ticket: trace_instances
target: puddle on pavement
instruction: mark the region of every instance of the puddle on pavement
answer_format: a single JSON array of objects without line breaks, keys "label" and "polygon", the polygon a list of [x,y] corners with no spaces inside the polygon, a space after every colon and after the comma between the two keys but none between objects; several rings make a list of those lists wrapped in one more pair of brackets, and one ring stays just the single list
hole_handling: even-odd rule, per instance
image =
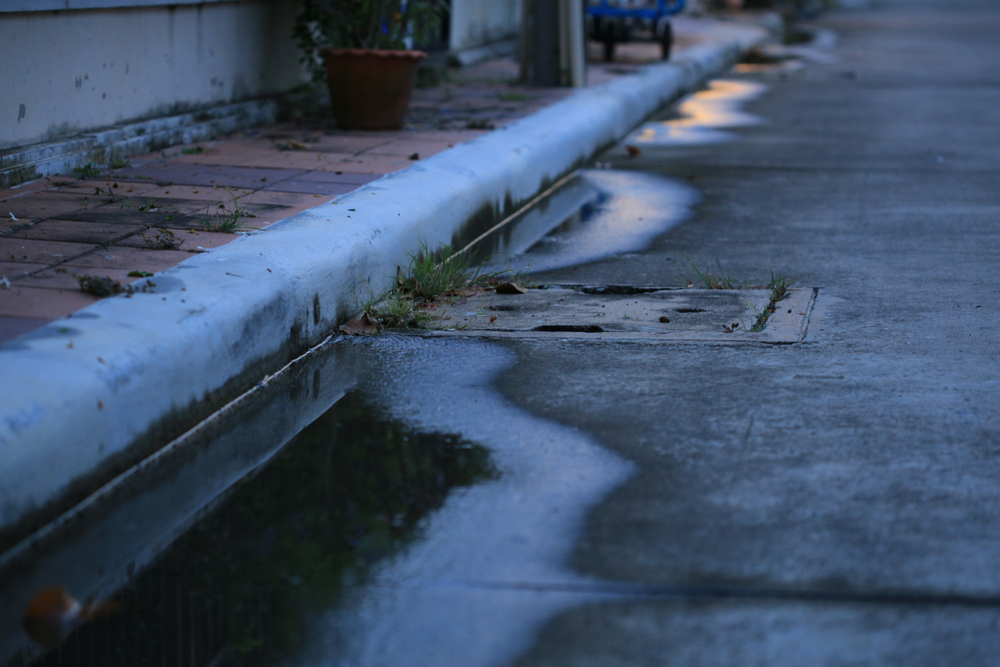
[{"label": "puddle on pavement", "polygon": [[[627,170],[581,170],[571,179],[522,213],[501,223],[470,245],[473,262],[489,261],[484,270],[529,273],[536,273],[578,265],[619,254],[644,250],[660,235],[687,219],[700,199],[698,191],[685,184],[656,174]],[[728,129],[760,124],[761,119],[742,110],[742,105],[764,93],[768,86],[750,81],[714,80],[707,88],[684,99],[671,113],[674,118],[644,124],[623,142],[640,146],[683,146],[728,141],[736,138]]]},{"label": "puddle on pavement", "polygon": [[[325,358],[310,361],[267,399],[233,415],[234,429],[186,451],[153,478],[141,479],[134,496],[110,499],[112,508],[63,537],[52,553],[34,549],[0,572],[0,661],[3,667],[91,665],[166,665],[182,667],[357,664],[392,667],[430,664],[475,667],[499,663],[526,649],[538,628],[557,612],[601,597],[566,565],[587,511],[634,472],[631,466],[578,431],[533,416],[507,403],[494,387],[495,376],[517,361],[512,350],[479,341],[386,336],[362,342],[335,342]],[[55,582],[82,600],[110,598],[122,606],[118,612],[83,626],[46,655],[31,647],[19,623],[30,595]]]},{"label": "puddle on pavement", "polygon": [[[106,555],[93,552],[110,549],[106,533],[121,533],[124,549],[150,550],[150,544],[127,544],[136,523],[167,521],[149,512],[104,522],[94,529],[101,537],[85,538],[62,551],[44,572],[46,556],[39,553],[30,563],[2,577],[18,591],[0,590],[0,599],[17,614],[6,613],[1,641],[3,665],[180,665],[274,664],[285,649],[296,644],[306,617],[334,605],[343,582],[363,580],[370,564],[398,551],[414,536],[417,523],[441,504],[450,491],[495,476],[487,450],[450,435],[414,431],[381,416],[358,391],[350,392],[299,433],[244,481],[223,492],[176,540],[142,566],[143,554],[123,554],[128,561],[117,585],[105,585],[97,597],[111,594],[122,610],[79,628],[54,650],[43,655],[28,646],[23,631],[9,627],[25,607],[25,584],[39,588],[58,582],[83,599],[95,595],[93,581],[88,589],[78,571],[93,566],[92,580],[113,575],[105,570]],[[172,494],[158,498],[161,504],[183,504],[184,488],[171,487]],[[317,398],[298,389],[291,401],[305,404]],[[167,471],[167,487],[188,471]],[[241,443],[253,449],[252,434],[242,431]],[[305,385],[319,381],[311,368]],[[190,462],[203,470],[208,464],[205,459]],[[11,635],[20,646],[12,652]]]},{"label": "puddle on pavement", "polygon": [[683,146],[709,144],[730,141],[736,138],[734,134],[724,130],[757,125],[763,122],[760,118],[741,110],[744,104],[762,95],[768,88],[763,84],[748,81],[730,80],[714,80],[709,83],[707,88],[684,99],[676,108],[673,118],[644,124],[630,135],[624,142],[641,147],[648,146]]},{"label": "puddle on pavement", "polygon": [[456,492],[421,527],[421,537],[405,552],[376,564],[367,583],[345,592],[343,605],[313,619],[308,638],[288,667],[324,667],[330,665],[363,665],[367,667],[483,667],[506,664],[527,649],[539,628],[557,612],[601,598],[588,588],[592,580],[573,571],[569,564],[588,510],[635,472],[633,467],[582,432],[533,415],[509,403],[495,387],[496,376],[518,361],[519,354],[504,346],[467,339],[434,340],[409,336],[384,336],[370,341],[374,357],[363,385],[388,415],[420,430],[436,429],[458,434],[488,448],[500,477]]},{"label": "puddle on pavement", "polygon": [[696,190],[686,185],[654,174],[611,170],[581,170],[575,178],[521,215],[511,220],[472,247],[473,261],[481,261],[490,258],[486,271],[538,272],[577,265],[618,254],[643,250],[658,236],[687,219],[700,198]]}]

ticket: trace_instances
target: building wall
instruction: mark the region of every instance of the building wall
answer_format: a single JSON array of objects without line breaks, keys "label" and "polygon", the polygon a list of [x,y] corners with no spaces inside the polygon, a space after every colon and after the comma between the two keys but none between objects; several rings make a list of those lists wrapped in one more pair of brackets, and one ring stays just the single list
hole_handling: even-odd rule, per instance
[{"label": "building wall", "polygon": [[453,50],[461,50],[478,47],[497,41],[517,37],[520,29],[522,0],[452,0],[451,17],[451,30],[449,47]]},{"label": "building wall", "polygon": [[[56,139],[107,126],[188,111],[287,91],[303,79],[291,33],[297,8],[295,2],[280,0],[231,1],[165,5],[155,0],[131,0],[148,6],[46,11],[0,11],[0,150]],[[31,0],[38,5],[78,6],[80,0]],[[121,4],[126,0],[86,0],[85,6]],[[10,6],[31,5],[21,0],[6,0]]]}]

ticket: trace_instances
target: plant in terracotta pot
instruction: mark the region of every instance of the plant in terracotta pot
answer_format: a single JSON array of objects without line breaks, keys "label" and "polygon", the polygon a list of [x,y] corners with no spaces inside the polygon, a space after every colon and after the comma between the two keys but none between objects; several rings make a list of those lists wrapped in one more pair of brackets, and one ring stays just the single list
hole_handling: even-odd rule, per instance
[{"label": "plant in terracotta pot", "polygon": [[447,8],[444,0],[304,0],[295,27],[295,36],[315,81],[326,79],[330,92],[334,117],[339,127],[346,129],[384,130],[401,128],[409,102],[418,63],[426,54],[412,49],[412,45],[431,41],[439,31],[442,17]]}]

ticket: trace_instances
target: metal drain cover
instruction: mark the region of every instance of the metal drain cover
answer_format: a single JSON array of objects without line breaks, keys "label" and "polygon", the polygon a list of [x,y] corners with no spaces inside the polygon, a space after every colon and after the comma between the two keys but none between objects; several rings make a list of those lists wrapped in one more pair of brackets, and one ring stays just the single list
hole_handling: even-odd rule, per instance
[{"label": "metal drain cover", "polygon": [[578,289],[550,288],[514,295],[490,293],[469,298],[454,305],[428,334],[434,336],[545,337],[593,339],[785,344],[802,342],[815,295],[814,289],[792,289],[770,317],[763,331],[749,332],[769,303],[769,293],[764,290],[715,290],[636,288],[616,291],[636,291],[632,294],[603,293],[601,288]]}]

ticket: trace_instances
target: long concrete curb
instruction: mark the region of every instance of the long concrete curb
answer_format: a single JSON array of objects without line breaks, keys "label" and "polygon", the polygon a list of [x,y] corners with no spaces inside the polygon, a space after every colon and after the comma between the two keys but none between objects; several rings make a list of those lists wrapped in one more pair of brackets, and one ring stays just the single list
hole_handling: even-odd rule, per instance
[{"label": "long concrete curb", "polygon": [[152,292],[111,298],[0,347],[0,549],[21,538],[130,465],[157,450],[297,354],[326,337],[338,323],[356,312],[359,301],[388,289],[397,267],[424,242],[432,246],[458,238],[473,223],[497,219],[622,137],[658,109],[725,69],[746,49],[766,38],[764,30],[724,23],[715,27],[712,41],[679,54],[678,59],[576,94],[505,128],[460,145],[331,202],[156,275]]}]

